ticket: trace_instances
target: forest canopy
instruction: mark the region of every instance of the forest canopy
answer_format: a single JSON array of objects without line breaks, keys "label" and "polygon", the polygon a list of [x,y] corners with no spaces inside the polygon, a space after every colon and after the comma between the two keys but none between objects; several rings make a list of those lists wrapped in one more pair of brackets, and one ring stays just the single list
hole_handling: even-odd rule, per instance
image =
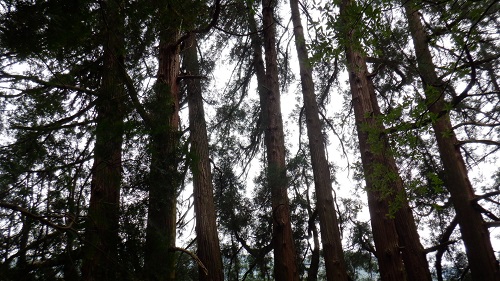
[{"label": "forest canopy", "polygon": [[142,280],[146,281],[167,280],[284,280],[377,280],[388,281],[455,280],[500,281],[500,85],[500,1],[337,0],[328,1],[152,0],[1,0],[0,13],[0,280]]}]

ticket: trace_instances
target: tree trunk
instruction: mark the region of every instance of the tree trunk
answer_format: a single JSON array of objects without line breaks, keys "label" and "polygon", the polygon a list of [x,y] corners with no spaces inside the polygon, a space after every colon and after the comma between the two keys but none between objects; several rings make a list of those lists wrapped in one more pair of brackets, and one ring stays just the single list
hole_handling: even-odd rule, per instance
[{"label": "tree trunk", "polygon": [[340,15],[343,27],[342,32],[345,48],[350,85],[362,162],[365,177],[372,228],[381,278],[383,280],[406,280],[402,258],[399,247],[398,237],[394,220],[389,217],[389,196],[394,196],[395,192],[391,188],[392,183],[390,178],[399,176],[392,171],[387,159],[388,150],[386,138],[382,135],[383,127],[379,118],[380,112],[371,80],[369,80],[365,57],[360,49],[361,45],[358,38],[354,35],[357,31],[355,25],[354,17],[351,13],[351,6],[356,4],[351,0],[343,0],[340,9]]},{"label": "tree trunk", "polygon": [[123,136],[123,120],[125,112],[124,98],[125,94],[123,82],[121,78],[122,69],[124,62],[124,47],[123,28],[124,24],[121,1],[108,0],[102,2],[104,30],[103,45],[104,52],[102,81],[96,103],[97,118],[96,123],[94,157],[92,172],[91,193],[85,237],[84,256],[82,268],[82,275],[84,280],[115,280],[118,269],[118,243],[119,213],[121,174],[121,159]]},{"label": "tree trunk", "polygon": [[454,206],[462,237],[464,242],[473,279],[482,281],[495,280],[500,280],[499,266],[494,254],[490,239],[490,235],[479,210],[474,209],[472,201],[475,197],[473,188],[468,177],[467,170],[451,123],[449,114],[444,112],[446,104],[444,98],[447,86],[438,78],[429,48],[424,28],[420,20],[417,8],[412,1],[403,1],[415,50],[418,65],[418,69],[424,85],[424,89],[430,113],[439,118],[432,124],[446,177],[448,190],[451,196],[451,200]]},{"label": "tree trunk", "polygon": [[184,58],[184,65],[187,73],[190,73],[193,77],[186,77],[189,113],[190,134],[191,146],[191,167],[193,178],[194,207],[196,216],[196,240],[198,247],[198,257],[208,270],[207,276],[202,269],[199,270],[199,280],[204,281],[222,281],[224,280],[221,256],[217,231],[215,208],[213,197],[213,190],[212,177],[208,151],[209,147],[206,124],[204,113],[201,84],[198,77],[195,76],[199,75],[199,65],[197,53],[197,41],[194,34],[191,34],[185,43],[186,46]]},{"label": "tree trunk", "polygon": [[260,96],[264,98],[264,103],[261,100],[263,121],[265,132],[265,141],[267,156],[267,182],[271,191],[273,226],[274,264],[274,279],[278,281],[298,281],[299,277],[296,262],[296,256],[290,218],[290,211],[287,192],[287,186],[285,162],[285,151],[283,127],[281,112],[277,63],[276,40],[276,34],[274,16],[274,1],[270,0],[262,0],[263,14],[263,30],[265,57],[266,80],[264,93]]},{"label": "tree trunk", "polygon": [[[176,42],[179,38],[179,31],[163,23],[160,28],[159,57],[159,66],[154,91],[154,95],[150,110],[151,121],[150,138],[151,159],[149,185],[148,217],[146,231],[145,260],[145,272],[147,280],[156,281],[175,280],[175,268],[176,256],[173,250],[176,238],[176,202],[178,189],[180,185],[180,175],[178,171],[179,156],[178,145],[180,134],[178,130],[179,122],[179,101],[177,80],[179,72],[179,46]],[[160,12],[158,18],[166,17],[165,14]]]},{"label": "tree trunk", "polygon": [[330,172],[328,162],[326,158],[318,106],[314,92],[314,84],[312,78],[312,68],[309,61],[301,22],[299,9],[297,0],[290,0],[290,4],[291,8],[294,27],[295,43],[299,61],[302,90],[304,102],[308,137],[317,201],[316,206],[319,217],[327,280],[331,281],[336,280],[348,280],[347,272],[343,254],[339,226],[333,199]]},{"label": "tree trunk", "polygon": [[396,179],[394,179],[393,187],[396,193],[396,201],[390,204],[396,204],[397,209],[394,215],[396,226],[396,230],[398,234],[403,259],[408,281],[431,281],[432,279],[425,251],[421,243],[414,217],[411,209],[407,200],[407,196],[394,159],[391,155],[387,155],[387,160],[392,168],[393,173],[398,175]]},{"label": "tree trunk", "polygon": [[378,108],[371,96],[374,92],[371,83],[366,76],[367,73],[365,59],[358,51],[354,51],[353,47],[348,47],[347,55],[347,59],[352,98],[354,107],[357,131],[367,190],[372,229],[376,248],[376,252],[382,280],[405,280],[402,258],[399,249],[399,242],[395,224],[393,219],[388,216],[390,212],[388,202],[389,198],[385,193],[390,192],[392,197],[395,195],[390,186],[387,177],[394,176],[393,171],[388,170],[388,166],[385,162],[384,155],[374,147],[378,146],[369,141],[373,133],[367,130],[382,132],[381,124],[376,120]]},{"label": "tree trunk", "polygon": [[313,247],[311,255],[311,260],[309,268],[307,270],[307,281],[317,281],[318,277],[319,265],[320,250],[319,245],[320,244],[318,231],[314,221],[313,221],[311,226],[310,226],[312,233],[314,246]]}]

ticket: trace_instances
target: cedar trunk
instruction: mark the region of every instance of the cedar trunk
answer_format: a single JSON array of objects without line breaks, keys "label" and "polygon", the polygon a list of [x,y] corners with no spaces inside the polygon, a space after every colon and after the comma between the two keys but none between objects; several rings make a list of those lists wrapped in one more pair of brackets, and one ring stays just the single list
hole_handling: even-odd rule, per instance
[{"label": "cedar trunk", "polygon": [[[179,72],[179,47],[177,43],[179,31],[165,26],[160,30],[159,57],[159,64],[153,99],[150,110],[151,121],[150,136],[151,163],[150,168],[148,214],[146,234],[145,257],[145,270],[146,280],[156,281],[175,280],[175,254],[173,250],[176,238],[176,201],[178,188],[180,184],[180,175],[178,171],[179,156],[178,145],[180,134],[178,130],[179,122],[179,101],[177,80]],[[164,16],[160,13],[159,17]]]},{"label": "cedar trunk", "polygon": [[[191,157],[191,167],[193,178],[194,207],[196,216],[196,228],[198,251],[198,256],[201,261],[208,270],[207,276],[202,269],[199,270],[199,281],[222,281],[224,280],[221,256],[217,231],[215,207],[213,197],[213,190],[212,177],[209,156],[209,148],[206,124],[204,113],[203,102],[201,85],[199,77],[186,77],[189,113],[191,149],[190,153]],[[197,53],[197,41],[195,35],[191,34],[185,43],[186,46],[184,58],[184,65],[187,73],[197,76],[199,75],[199,65]]]},{"label": "cedar trunk", "polygon": [[446,103],[444,99],[447,85],[438,78],[429,48],[424,28],[420,20],[417,8],[412,1],[403,1],[415,50],[418,65],[418,69],[424,85],[424,89],[430,113],[439,117],[432,125],[446,176],[447,185],[456,214],[462,236],[464,242],[473,279],[479,281],[500,280],[500,274],[499,267],[492,248],[489,232],[484,222],[480,212],[473,207],[473,201],[475,197],[474,191],[469,179],[466,167],[448,113],[444,111]]},{"label": "cedar trunk", "polygon": [[333,199],[330,172],[328,162],[326,158],[318,106],[314,92],[314,84],[312,78],[312,69],[309,60],[303,32],[298,4],[298,0],[290,0],[295,39],[295,43],[299,61],[302,90],[304,102],[308,137],[317,200],[316,207],[319,216],[321,235],[321,239],[323,247],[327,281],[338,280],[348,280],[347,272],[343,254],[340,232]]},{"label": "cedar trunk", "polygon": [[285,151],[283,127],[281,112],[279,86],[277,65],[276,34],[274,16],[274,4],[277,2],[270,0],[262,0],[263,16],[263,34],[264,42],[266,74],[265,78],[265,87],[260,87],[264,92],[261,96],[265,101],[261,100],[263,121],[265,132],[265,142],[267,154],[267,180],[271,193],[273,225],[274,267],[274,276],[276,281],[298,281],[299,277],[296,262],[296,256],[290,218],[290,211],[287,192],[287,186],[285,160]]},{"label": "cedar trunk", "polygon": [[351,0],[343,0],[339,10],[343,25],[343,38],[345,46],[346,60],[350,84],[360,150],[367,190],[372,229],[380,272],[382,280],[392,280],[397,281],[406,280],[402,258],[399,247],[398,237],[394,221],[388,216],[389,210],[388,197],[384,193],[395,194],[390,191],[390,183],[387,178],[394,172],[389,169],[386,157],[387,152],[386,142],[374,136],[382,135],[383,127],[379,118],[380,112],[371,80],[369,80],[365,57],[362,52],[359,40],[353,35],[357,32],[354,19],[350,7],[356,4]]},{"label": "cedar trunk", "polygon": [[124,101],[124,86],[121,76],[124,59],[124,44],[123,29],[124,23],[121,8],[121,1],[102,1],[101,5],[104,27],[103,47],[104,51],[102,80],[96,103],[97,118],[96,123],[94,157],[92,172],[91,193],[85,237],[84,256],[82,268],[83,280],[116,280],[118,269],[118,243],[119,213],[121,174],[121,160],[124,125],[123,121],[125,108]]},{"label": "cedar trunk", "polygon": [[395,222],[400,244],[400,248],[405,266],[408,281],[431,281],[432,279],[427,259],[425,250],[420,242],[418,231],[412,211],[407,200],[407,195],[401,178],[394,159],[391,155],[387,154],[386,157],[387,164],[389,165],[390,172],[397,176],[392,184],[397,197],[396,202],[392,202],[398,208],[394,215]]},{"label": "cedar trunk", "polygon": [[390,188],[389,184],[384,184],[385,179],[391,171],[385,169],[387,168],[383,154],[379,151],[375,151],[374,145],[369,140],[370,136],[368,130],[372,130],[382,132],[381,124],[376,120],[378,107],[371,96],[374,95],[373,86],[366,76],[367,73],[364,55],[348,46],[346,51],[353,106],[354,106],[355,115],[358,138],[366,184],[373,236],[376,248],[376,254],[382,280],[405,280],[402,258],[399,249],[399,244],[398,237],[394,220],[389,217],[389,209],[388,198],[382,194]]}]

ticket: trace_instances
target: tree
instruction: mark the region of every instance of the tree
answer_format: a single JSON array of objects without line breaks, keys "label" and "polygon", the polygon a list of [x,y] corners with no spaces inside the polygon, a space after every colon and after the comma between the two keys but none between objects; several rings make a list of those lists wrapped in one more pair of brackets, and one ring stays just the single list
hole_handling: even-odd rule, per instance
[{"label": "tree", "polygon": [[[457,218],[465,245],[472,274],[474,280],[500,280],[500,269],[494,254],[487,227],[484,222],[480,211],[474,208],[473,202],[475,195],[467,173],[467,169],[458,145],[458,141],[451,123],[444,94],[449,91],[448,86],[438,78],[428,44],[424,28],[421,22],[416,3],[412,1],[403,2],[416,54],[418,70],[423,83],[427,106],[434,119],[432,125],[437,142],[444,170],[446,174],[447,187],[457,214]],[[453,101],[455,105],[467,97],[468,88]],[[470,54],[466,43],[464,47],[466,53]]]},{"label": "tree", "polygon": [[275,280],[282,281],[298,280],[299,279],[296,263],[296,256],[291,226],[290,215],[290,210],[288,200],[285,161],[285,151],[283,127],[281,114],[276,47],[276,36],[274,14],[275,2],[268,0],[262,0],[263,32],[263,36],[265,55],[265,69],[266,73],[264,86],[260,85],[259,88],[265,91],[261,95],[262,117],[264,129],[267,160],[267,172],[266,174],[268,186],[271,191],[273,232],[274,266],[274,276]]},{"label": "tree", "polygon": [[[498,176],[490,180],[484,168],[482,179],[467,173],[496,160],[500,146],[495,138],[499,131],[498,87],[498,1],[371,2],[348,0],[320,3],[291,1],[292,22],[281,19],[276,1],[186,1],[54,0],[38,1],[8,0],[0,2],[0,275],[2,280],[223,280],[312,280],[341,279],[372,280],[380,277],[384,280],[430,280],[429,270],[437,280],[488,278],[495,280],[495,255],[487,252],[496,245],[486,230],[500,223]],[[361,163],[355,163],[355,187],[344,187],[344,181],[336,182],[343,163],[326,161],[336,139],[328,138],[331,132],[339,138],[346,159],[361,148]],[[294,33],[303,89],[296,94],[290,49]],[[357,216],[365,206],[357,197],[366,184],[373,225]],[[281,114],[280,102],[288,106],[293,98],[297,101],[289,118]],[[483,240],[473,244],[468,234],[474,223]],[[429,234],[424,251],[418,237],[417,225]],[[331,187],[357,192],[346,198],[343,193],[331,194]],[[349,92],[341,81],[346,68],[352,86]],[[316,53],[309,52],[308,41],[321,44]],[[333,110],[344,92],[344,110]],[[479,247],[484,270],[473,257]],[[467,188],[460,191],[458,178],[466,178]],[[308,17],[309,25],[301,26],[300,13]],[[427,265],[426,254],[435,256],[434,265]],[[184,187],[194,184],[193,197]],[[315,18],[317,6],[321,4],[320,18]],[[196,236],[188,230],[196,223]]]},{"label": "tree", "polygon": [[178,76],[180,72],[180,45],[178,41],[180,37],[180,31],[176,25],[172,24],[175,16],[173,12],[168,10],[169,4],[161,1],[157,3],[155,16],[159,20],[158,31],[159,44],[158,51],[158,68],[152,101],[148,113],[143,118],[149,124],[151,159],[149,181],[148,219],[147,223],[145,253],[145,270],[148,280],[175,280],[175,254],[174,250],[176,238],[176,206],[177,194],[180,184],[180,175],[178,168],[180,156],[178,148],[180,137],[179,128],[179,93]]},{"label": "tree", "polygon": [[196,35],[192,32],[185,42],[184,66],[188,76],[183,77],[186,82],[188,99],[191,148],[190,155],[191,168],[193,175],[194,202],[196,218],[196,231],[197,235],[196,239],[198,247],[198,256],[208,271],[206,274],[200,267],[199,274],[199,280],[212,280],[210,281],[224,280],[222,261],[220,252],[219,239],[217,233],[215,205],[214,207],[212,176],[209,155],[209,148],[206,125],[204,114],[202,92],[199,74],[199,65],[197,53],[197,44]]},{"label": "tree", "polygon": [[101,2],[104,32],[103,41],[103,71],[100,89],[96,102],[97,121],[95,136],[94,160],[93,165],[90,204],[88,209],[85,245],[85,251],[82,268],[83,280],[116,280],[118,271],[118,248],[119,240],[118,233],[121,177],[122,167],[122,146],[124,129],[125,103],[125,95],[123,79],[124,53],[123,20],[123,3],[113,0]]},{"label": "tree", "polygon": [[[97,164],[102,159],[107,160],[111,157],[115,165],[121,165],[119,150],[117,160],[116,145],[112,144],[111,156],[102,150],[103,141],[112,134],[113,142],[120,142],[119,123],[115,118],[117,131],[107,135],[100,130],[99,135],[100,147],[95,152],[91,151],[94,138],[93,109],[98,104],[101,119],[97,123],[104,125],[102,116],[110,95],[120,100],[120,92],[113,93],[110,89],[119,83],[110,82],[116,73],[116,67],[111,65],[109,55],[107,62],[108,70],[106,75],[98,63],[102,57],[99,46],[106,45],[103,35],[91,32],[101,27],[96,10],[88,11],[88,1],[71,2],[51,1],[39,2],[9,1],[2,12],[2,28],[1,39],[2,51],[6,56],[2,55],[2,82],[11,81],[13,86],[5,97],[8,103],[18,110],[9,116],[8,133],[14,137],[2,146],[2,181],[7,189],[13,188],[13,193],[7,197],[2,191],[2,208],[16,212],[24,218],[20,247],[6,249],[7,256],[3,267],[6,273],[17,267],[17,256],[27,260],[22,275],[40,279],[55,279],[58,275],[70,280],[77,277],[82,258],[83,230],[81,225],[86,208],[84,196],[88,190],[87,179],[91,178],[89,161],[94,153]],[[105,199],[93,196],[93,208],[102,200],[113,204],[100,219],[100,226],[105,234],[100,241],[94,241],[109,249],[114,257],[113,249],[117,248],[117,228],[113,224],[117,215],[116,177],[113,184],[105,187]],[[17,220],[13,217],[7,242],[16,236]],[[94,186],[103,184],[103,173],[95,172]],[[104,262],[107,258],[99,252],[94,257]],[[119,169],[111,168],[113,178],[118,170],[118,186],[120,182]],[[25,66],[21,71],[8,65]],[[23,198],[20,202],[15,200],[16,194]],[[122,112],[114,111],[120,120]],[[95,99],[101,89],[99,101]],[[105,164],[99,167],[106,171]],[[27,199],[31,193],[34,199]],[[101,78],[107,81],[101,84]],[[115,258],[113,265],[117,265]]]},{"label": "tree", "polygon": [[314,84],[312,78],[312,68],[309,61],[307,52],[305,39],[301,22],[299,9],[297,0],[291,0],[290,3],[294,27],[295,43],[300,67],[301,81],[305,110],[307,128],[313,173],[317,199],[316,206],[320,222],[321,238],[324,254],[325,263],[327,275],[327,280],[348,280],[347,272],[343,254],[338,220],[336,215],[331,188],[331,182],[329,166],[325,156],[325,149],[318,108],[314,91]]},{"label": "tree", "polygon": [[[360,149],[365,177],[372,227],[376,249],[376,254],[379,264],[382,280],[406,280],[406,278],[413,280],[431,279],[424,251],[420,243],[418,234],[406,197],[400,176],[390,149],[387,137],[384,132],[380,110],[372,82],[368,76],[366,58],[362,51],[358,36],[359,32],[352,21],[356,12],[356,4],[352,1],[347,0],[342,2],[340,9],[341,22],[343,26],[342,31],[349,75],[352,99],[354,109]],[[396,204],[396,211],[390,211]],[[405,261],[405,267],[403,267],[403,257]],[[403,247],[401,254],[399,246]]]}]

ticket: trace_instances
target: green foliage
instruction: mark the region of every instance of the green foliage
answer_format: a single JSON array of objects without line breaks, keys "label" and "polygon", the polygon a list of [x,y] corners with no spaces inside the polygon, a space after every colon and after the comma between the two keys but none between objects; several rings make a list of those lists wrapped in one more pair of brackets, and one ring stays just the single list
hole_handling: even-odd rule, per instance
[{"label": "green foliage", "polygon": [[[500,114],[498,103],[498,4],[494,1],[468,1],[422,2],[419,6],[440,81],[423,93],[407,25],[397,3],[385,1],[356,1],[343,19],[338,14],[339,1],[303,4],[310,17],[308,45],[315,74],[317,97],[324,119],[325,143],[335,143],[330,134],[335,129],[348,155],[357,150],[350,100],[338,113],[332,110],[346,93],[344,47],[348,43],[340,34],[355,27],[355,46],[367,54],[370,79],[375,87],[382,114],[373,118],[380,129],[363,128],[375,153],[388,150],[397,159],[400,175],[391,173],[381,166],[371,167],[375,190],[391,202],[389,216],[393,216],[404,198],[387,187],[401,176],[419,227],[429,231],[425,246],[435,246],[456,214],[450,204],[447,183],[429,128],[441,115],[429,112],[429,106],[442,97],[459,139],[467,142],[458,144],[471,171],[496,160],[498,149],[496,144],[477,146],[473,141],[498,139]],[[70,0],[31,1],[1,1],[0,28],[0,69],[2,128],[2,142],[0,148],[0,203],[11,203],[41,217],[33,220],[12,209],[0,207],[0,277],[7,280],[74,280],[80,273],[84,226],[89,198],[96,119],[95,106],[102,80],[104,20],[100,5],[106,1]],[[259,21],[260,1],[224,1],[217,28],[225,31],[198,35],[206,41],[200,49],[203,56],[207,105],[214,106],[208,110],[217,217],[226,276],[227,280],[271,280],[273,263],[269,246],[272,230],[268,181],[273,175],[264,173],[262,144],[263,131],[260,107],[254,88],[255,63],[249,37],[248,16],[256,16],[258,35],[264,28]],[[122,11],[126,17],[125,70],[137,91],[139,100],[146,110],[161,112],[158,123],[165,124],[165,104],[172,101],[154,100],[154,91],[169,91],[152,87],[157,67],[158,33],[173,30],[186,32],[205,27],[211,22],[215,3],[211,1],[176,1],[165,1],[159,6],[138,1],[123,1]],[[143,280],[145,229],[147,212],[151,130],[146,126],[127,95],[123,156],[123,180],[121,189],[119,263],[121,280]],[[311,254],[312,226],[318,226],[314,217],[315,197],[309,156],[301,142],[299,152],[287,161],[287,176],[295,242],[301,278],[306,276]],[[364,206],[359,201],[338,196],[345,257],[353,280],[374,280],[378,277],[369,222],[358,217]],[[443,280],[468,279],[467,260],[461,246],[450,245],[443,259]],[[287,34],[283,33],[279,45],[281,89],[294,89]],[[197,266],[189,256],[181,254],[178,265],[179,280],[194,280],[198,278]],[[473,185],[482,187],[481,193],[497,191],[500,181],[500,170],[496,170],[491,181],[473,180]],[[223,90],[210,74],[214,69],[228,69],[235,66]],[[357,161],[351,167],[357,187],[366,179]],[[493,198],[479,203],[498,217],[498,207]],[[59,231],[43,223],[41,218],[60,226],[70,226],[75,232]],[[277,16],[279,32],[287,32],[286,20]],[[179,147],[177,158],[186,160],[187,147]],[[448,240],[461,240],[456,229]],[[387,144],[379,140],[384,133],[390,138]],[[189,221],[189,217],[181,217],[179,225]],[[174,136],[184,143],[184,133]],[[183,161],[178,167],[184,179]],[[355,197],[364,198],[359,189]],[[321,263],[319,277],[325,271]],[[330,157],[336,161],[340,152]],[[257,173],[255,181],[247,183]]]}]

